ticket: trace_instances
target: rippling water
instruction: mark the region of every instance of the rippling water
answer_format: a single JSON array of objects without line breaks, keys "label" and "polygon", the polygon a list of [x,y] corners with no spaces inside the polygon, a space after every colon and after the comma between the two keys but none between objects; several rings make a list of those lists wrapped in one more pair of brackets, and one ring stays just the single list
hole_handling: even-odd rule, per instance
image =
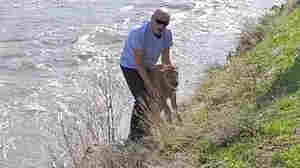
[{"label": "rippling water", "polygon": [[[57,133],[60,128],[59,123],[60,115],[80,117],[88,109],[88,105],[92,102],[89,98],[91,92],[95,91],[99,82],[107,88],[113,90],[114,106],[120,121],[114,121],[118,128],[119,136],[125,138],[128,132],[129,119],[132,100],[118,66],[120,53],[129,30],[135,26],[150,18],[153,11],[160,6],[165,6],[171,11],[172,17],[169,28],[173,30],[174,38],[174,45],[171,51],[173,62],[179,67],[180,83],[178,94],[180,102],[186,100],[200,83],[205,69],[212,65],[225,63],[226,53],[235,47],[242,27],[246,20],[255,20],[265,12],[264,8],[269,8],[280,1],[270,0],[162,0],[156,1],[134,0],[27,0],[0,0],[0,109],[0,168],[50,167],[54,156],[62,165],[67,152],[62,143],[61,135]],[[101,94],[106,95],[104,89]]]}]

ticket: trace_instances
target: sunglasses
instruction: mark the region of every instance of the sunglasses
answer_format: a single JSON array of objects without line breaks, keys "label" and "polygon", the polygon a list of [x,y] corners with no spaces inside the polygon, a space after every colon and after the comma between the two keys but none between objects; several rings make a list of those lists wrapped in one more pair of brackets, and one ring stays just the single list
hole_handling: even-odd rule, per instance
[{"label": "sunglasses", "polygon": [[164,27],[168,26],[169,22],[167,21],[162,21],[158,19],[156,19],[157,24],[164,25]]}]

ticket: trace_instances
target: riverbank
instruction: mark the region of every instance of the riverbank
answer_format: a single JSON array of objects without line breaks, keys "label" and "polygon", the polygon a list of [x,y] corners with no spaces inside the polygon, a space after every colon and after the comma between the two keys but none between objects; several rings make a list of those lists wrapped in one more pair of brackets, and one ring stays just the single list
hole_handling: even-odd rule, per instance
[{"label": "riverbank", "polygon": [[300,52],[300,9],[298,8],[291,12],[287,11],[287,6],[280,8],[273,8],[274,14],[263,18],[261,23],[243,33],[238,50],[230,57],[228,64],[223,67],[211,69],[208,73],[208,78],[201,86],[197,95],[193,99],[191,103],[184,111],[184,126],[170,126],[164,134],[158,136],[161,147],[161,155],[173,160],[180,160],[190,167],[224,167],[228,168],[273,167],[282,167],[295,168],[300,167],[300,122],[299,102],[300,96],[299,77],[297,73],[300,69],[300,61],[298,56]]},{"label": "riverbank", "polygon": [[224,66],[211,69],[207,72],[207,78],[190,102],[181,109],[184,121],[183,125],[177,124],[166,126],[160,129],[155,137],[155,143],[151,141],[142,145],[130,144],[125,147],[107,146],[101,146],[89,147],[85,156],[79,166],[86,168],[97,165],[101,167],[134,167],[138,168],[145,167],[185,167],[189,168],[198,167],[238,168],[263,167],[267,168],[278,167],[296,168],[300,167],[300,113],[298,112],[300,96],[299,77],[296,72],[300,70],[300,61],[298,57],[300,45],[300,33],[297,29],[300,25],[300,9],[296,8],[293,12],[288,12],[287,6],[280,8],[274,7],[272,14],[264,17],[259,25],[249,25],[248,29],[242,33],[240,44],[236,51],[228,59],[228,63]]}]

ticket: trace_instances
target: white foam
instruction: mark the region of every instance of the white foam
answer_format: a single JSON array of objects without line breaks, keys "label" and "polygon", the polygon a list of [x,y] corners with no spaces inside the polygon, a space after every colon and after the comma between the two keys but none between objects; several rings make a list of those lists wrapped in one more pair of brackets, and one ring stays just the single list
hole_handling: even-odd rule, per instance
[{"label": "white foam", "polygon": [[56,80],[51,80],[53,81],[49,80],[49,84],[47,85],[50,87],[54,87],[61,88],[64,86]]},{"label": "white foam", "polygon": [[27,104],[29,105],[25,105],[24,108],[25,110],[29,110],[34,111],[32,110],[37,111],[46,111],[48,110],[44,107],[38,104]]},{"label": "white foam", "polygon": [[84,43],[88,42],[89,36],[91,35],[87,34],[85,35],[84,35],[78,38],[78,43]]},{"label": "white foam", "polygon": [[127,12],[135,8],[134,7],[133,5],[128,5],[130,6],[126,6],[119,9],[121,13],[122,12]]},{"label": "white foam", "polygon": [[183,22],[186,17],[186,13],[184,12],[178,12],[180,13],[176,13],[172,14],[172,18],[175,20],[172,20],[172,23],[179,23]]}]

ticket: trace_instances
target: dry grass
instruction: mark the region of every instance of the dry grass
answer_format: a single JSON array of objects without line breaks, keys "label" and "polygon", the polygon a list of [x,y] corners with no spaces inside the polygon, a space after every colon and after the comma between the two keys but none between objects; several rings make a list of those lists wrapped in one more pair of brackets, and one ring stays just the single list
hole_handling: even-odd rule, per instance
[{"label": "dry grass", "polygon": [[[113,110],[116,110],[113,95],[107,94],[114,92],[104,85],[98,85],[98,79],[93,79],[94,82],[90,83],[88,81],[88,87],[76,97],[75,101],[70,102],[65,104],[65,111],[59,111],[59,123],[64,142],[63,145],[68,154],[69,157],[74,168],[166,168],[171,167],[173,168],[186,167],[186,163],[178,161],[176,162],[160,156],[159,142],[155,141],[151,135],[158,133],[159,128],[153,128],[152,133],[139,142],[126,141],[122,143],[117,141],[119,140],[114,129],[113,121],[117,123],[118,116],[113,114],[119,114]],[[158,104],[154,102],[148,107],[143,103],[142,109],[146,114],[150,114],[153,110],[158,108]],[[150,115],[146,115],[145,124],[152,126],[151,118]],[[76,114],[69,116],[65,114],[66,110],[70,114]],[[54,163],[57,157],[52,157]]]}]

